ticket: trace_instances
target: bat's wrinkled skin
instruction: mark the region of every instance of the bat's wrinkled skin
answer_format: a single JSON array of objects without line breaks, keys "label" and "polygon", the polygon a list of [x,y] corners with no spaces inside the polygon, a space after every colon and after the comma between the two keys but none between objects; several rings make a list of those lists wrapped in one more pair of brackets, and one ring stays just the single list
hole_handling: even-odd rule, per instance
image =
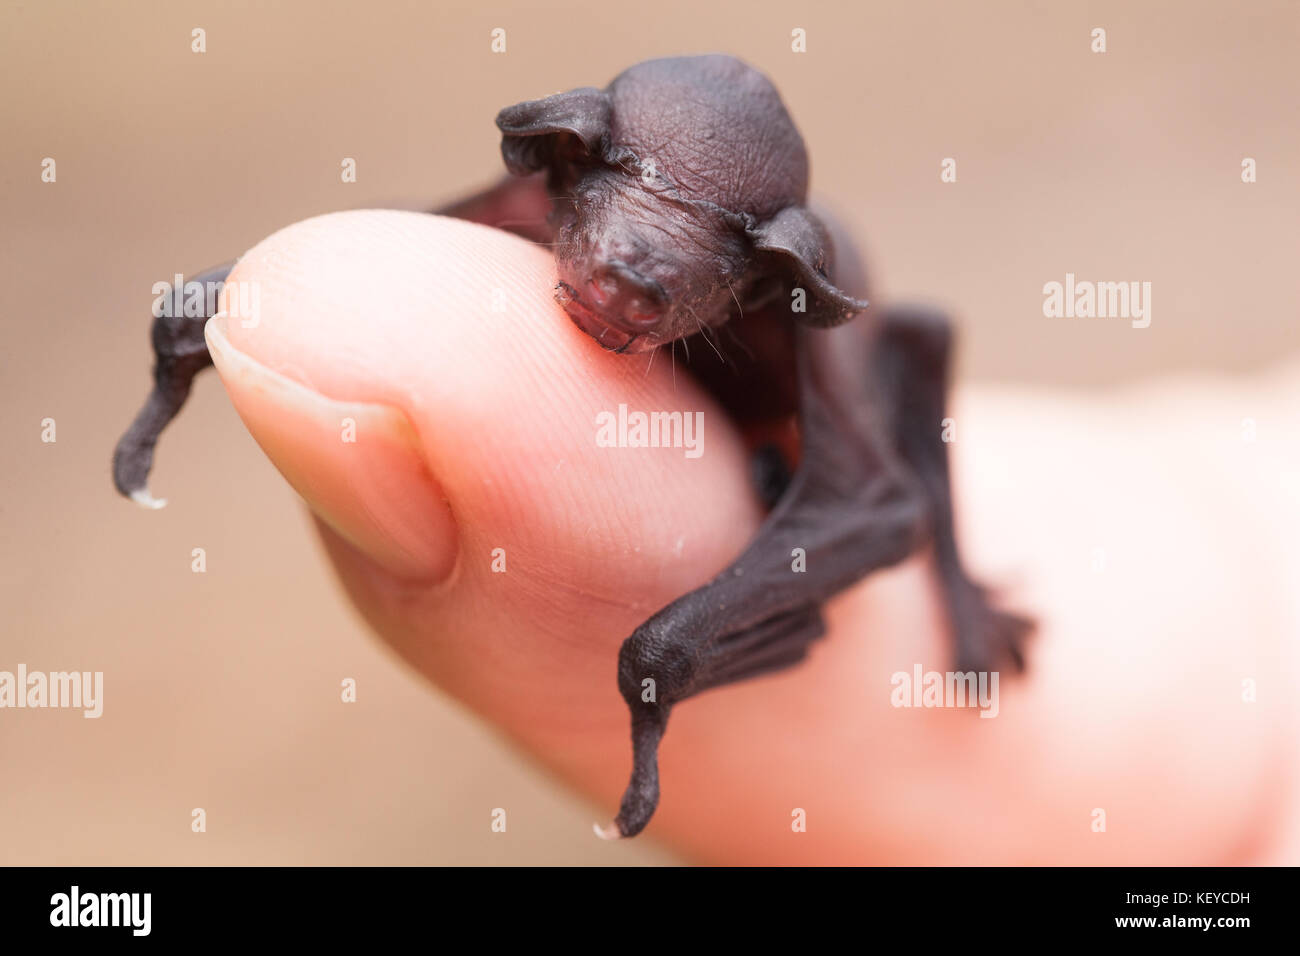
[{"label": "bat's wrinkled skin", "polygon": [[[1020,669],[1029,620],[997,610],[962,568],[954,537],[946,449],[941,437],[951,346],[950,322],[936,312],[869,308],[861,265],[835,226],[806,207],[809,167],[804,145],[776,90],[763,75],[730,56],[703,56],[650,61],[631,67],[604,89],[584,88],[509,107],[497,116],[509,177],[488,191],[436,212],[493,225],[553,246],[559,279],[555,295],[576,325],[613,353],[643,352],[691,335],[709,340],[689,350],[691,373],[715,395],[747,435],[768,434],[797,415],[798,459],[791,463],[772,444],[755,448],[755,479],[771,510],[746,552],[712,581],[661,609],[622,643],[617,682],[631,712],[634,767],[617,816],[605,836],[631,836],[643,830],[659,802],[657,750],[673,706],[701,691],[794,665],[822,633],[821,602],[872,572],[931,546],[950,619],[958,670],[992,670],[1005,660]],[[158,434],[182,406],[194,375],[209,363],[200,318],[156,318],[152,335],[157,356],[154,391],[115,452],[114,475],[120,492],[153,505],[145,484]],[[228,266],[201,278],[224,278]]]}]

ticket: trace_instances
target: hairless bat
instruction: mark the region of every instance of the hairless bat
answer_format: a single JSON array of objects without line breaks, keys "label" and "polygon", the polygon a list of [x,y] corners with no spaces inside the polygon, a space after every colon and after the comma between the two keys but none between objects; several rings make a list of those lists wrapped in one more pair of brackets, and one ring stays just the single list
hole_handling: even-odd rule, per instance
[{"label": "hairless bat", "polygon": [[[672,707],[694,694],[797,664],[824,630],[820,607],[832,595],[928,546],[934,556],[960,671],[991,670],[1006,660],[1023,669],[1022,645],[1033,627],[1029,619],[999,610],[964,570],[955,539],[946,451],[941,435],[952,346],[950,320],[931,310],[870,308],[862,266],[839,228],[807,206],[809,164],[803,140],[768,78],[732,56],[712,55],[652,60],[626,69],[604,89],[585,87],[508,107],[496,117],[508,177],[481,194],[434,212],[503,228],[554,248],[557,269],[556,297],[574,323],[611,353],[639,353],[694,335],[716,343],[724,324],[737,346],[727,360],[718,348],[691,349],[690,370],[748,435],[772,434],[771,425],[797,421],[797,455],[753,439],[756,489],[768,508],[765,521],[745,551],[714,579],[659,610],[623,642],[618,658],[617,683],[632,715],[633,771],[614,823],[599,835],[632,837],[645,827],[659,803],[658,750]],[[158,435],[184,404],[194,375],[211,363],[202,331],[206,316],[160,316],[153,321],[154,389],[114,452],[114,477],[118,490],[145,505],[158,506],[145,485]],[[195,277],[202,282],[225,278],[226,266]]]}]

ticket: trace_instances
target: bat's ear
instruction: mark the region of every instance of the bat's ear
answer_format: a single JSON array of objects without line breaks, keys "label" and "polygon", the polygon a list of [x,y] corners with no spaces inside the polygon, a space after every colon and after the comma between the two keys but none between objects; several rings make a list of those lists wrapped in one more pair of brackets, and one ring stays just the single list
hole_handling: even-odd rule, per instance
[{"label": "bat's ear", "polygon": [[804,206],[792,206],[784,209],[771,218],[750,228],[748,234],[753,246],[768,263],[771,270],[784,275],[789,285],[805,289],[807,293],[803,311],[792,311],[795,318],[804,324],[820,328],[828,328],[840,325],[868,307],[867,301],[852,297],[835,286],[828,277],[833,261],[833,249],[828,231],[819,219]]},{"label": "bat's ear", "polygon": [[550,168],[558,161],[566,162],[581,156],[600,156],[609,130],[611,106],[607,92],[591,87],[585,87],[504,108],[496,117],[496,123],[502,132],[502,154],[509,171],[516,175],[524,175]]}]

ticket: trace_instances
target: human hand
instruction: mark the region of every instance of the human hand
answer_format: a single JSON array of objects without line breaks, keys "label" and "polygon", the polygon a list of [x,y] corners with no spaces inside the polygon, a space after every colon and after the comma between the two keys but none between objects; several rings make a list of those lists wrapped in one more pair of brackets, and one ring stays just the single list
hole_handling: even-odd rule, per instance
[{"label": "human hand", "polygon": [[[1190,387],[1181,393],[1133,393],[1142,406],[1013,391],[957,394],[954,475],[962,537],[976,573],[1009,589],[1008,603],[1039,618],[1025,679],[1004,675],[995,720],[963,710],[891,707],[893,673],[950,669],[950,653],[925,556],[870,578],[827,605],[828,633],[799,668],[699,696],[676,708],[661,753],[663,802],[648,831],[696,859],[732,863],[1235,863],[1281,853],[1284,812],[1293,810],[1296,751],[1294,644],[1296,609],[1278,582],[1295,582],[1296,560],[1278,546],[1300,532],[1296,503],[1266,483],[1261,464],[1202,468],[1207,449],[1189,434],[1224,395]],[[351,598],[375,630],[421,673],[495,725],[612,816],[630,768],[628,714],[614,682],[618,645],[644,618],[721,570],[747,543],[761,520],[742,443],[723,415],[668,356],[611,356],[573,326],[552,298],[553,262],[545,250],[486,227],[418,214],[366,211],[311,219],[275,234],[244,257],[229,280],[260,283],[260,321],[252,329],[219,316],[208,324],[208,343],[235,406],[266,453],[313,508],[328,553]],[[596,413],[618,408],[705,410],[704,455],[688,460],[679,449],[604,449],[594,443]],[[1224,496],[1249,497],[1250,516],[1225,519]],[[1259,701],[1242,702],[1241,679],[1259,680]],[[793,809],[807,812],[807,832],[791,831]],[[1300,391],[1278,380],[1293,413]],[[1106,811],[1106,832],[1093,832],[1094,809]],[[1105,571],[1089,567],[1096,547],[1106,553]],[[504,549],[505,573],[494,572],[494,549]]]}]

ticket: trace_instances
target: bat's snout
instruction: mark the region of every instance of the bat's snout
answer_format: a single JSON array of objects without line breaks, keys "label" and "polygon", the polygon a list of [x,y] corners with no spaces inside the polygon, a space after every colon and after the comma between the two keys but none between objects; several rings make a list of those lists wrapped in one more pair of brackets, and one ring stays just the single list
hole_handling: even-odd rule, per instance
[{"label": "bat's snout", "polygon": [[580,294],[611,324],[630,334],[643,334],[655,331],[660,327],[668,311],[668,296],[660,284],[619,260],[610,260],[594,268]]},{"label": "bat's snout", "polygon": [[607,349],[618,352],[641,351],[656,344],[669,321],[670,299],[661,285],[620,260],[607,260],[587,271],[577,273],[570,281],[559,281],[556,296],[576,325]]}]

